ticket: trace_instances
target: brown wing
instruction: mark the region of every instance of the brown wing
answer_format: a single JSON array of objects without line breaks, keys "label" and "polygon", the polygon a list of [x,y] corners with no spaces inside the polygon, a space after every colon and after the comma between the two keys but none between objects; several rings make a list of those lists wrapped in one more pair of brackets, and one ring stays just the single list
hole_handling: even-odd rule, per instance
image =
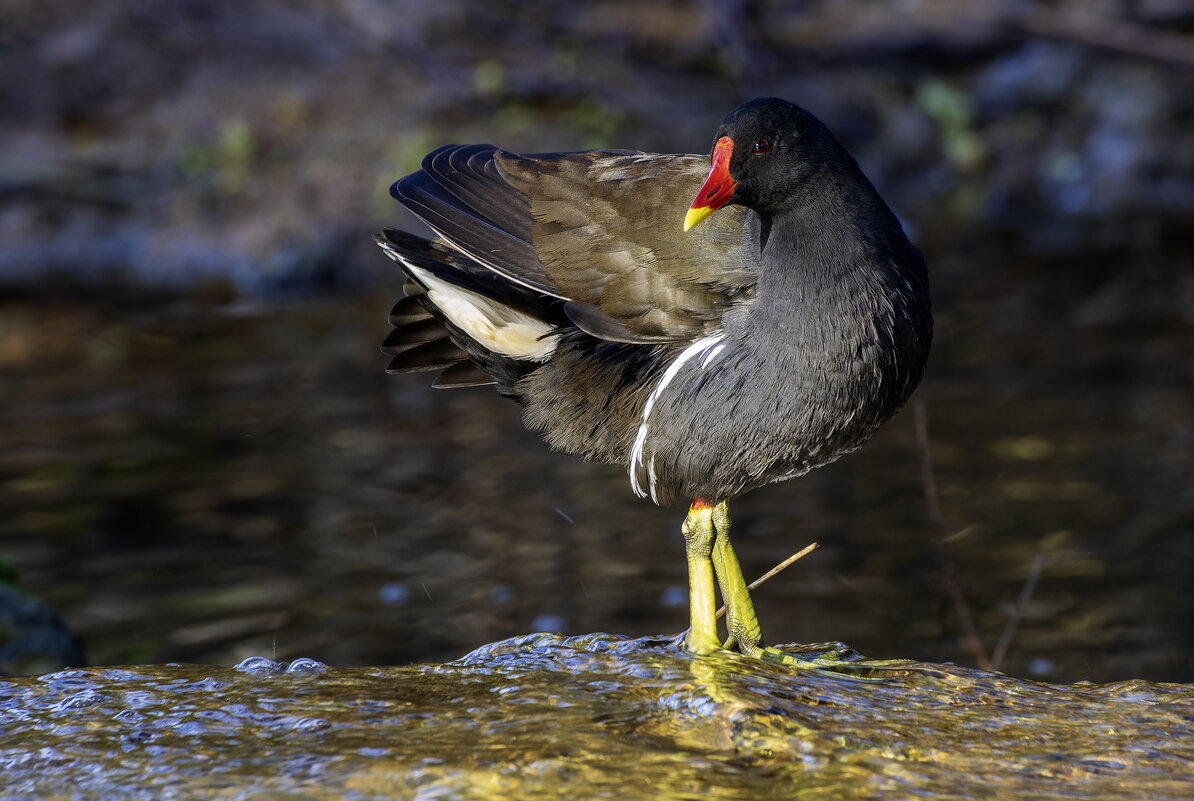
[{"label": "brown wing", "polygon": [[522,156],[498,152],[495,159],[502,176],[528,198],[533,219],[532,240],[543,272],[573,304],[565,310],[581,329],[615,340],[619,328],[638,341],[691,339],[716,327],[727,304],[754,288],[755,278],[742,263],[742,207],[727,207],[690,232],[683,232],[682,223],[688,207],[709,172],[707,157],[596,151]]},{"label": "brown wing", "polygon": [[727,207],[687,234],[682,229],[683,216],[709,170],[707,157],[667,156],[621,151],[594,151],[520,156],[488,146],[447,146],[427,156],[420,171],[399,181],[391,192],[449,242],[488,269],[528,289],[566,300],[565,313],[580,329],[610,341],[643,342],[678,341],[698,337],[717,327],[727,304],[754,291],[755,278],[742,263],[742,207]]}]

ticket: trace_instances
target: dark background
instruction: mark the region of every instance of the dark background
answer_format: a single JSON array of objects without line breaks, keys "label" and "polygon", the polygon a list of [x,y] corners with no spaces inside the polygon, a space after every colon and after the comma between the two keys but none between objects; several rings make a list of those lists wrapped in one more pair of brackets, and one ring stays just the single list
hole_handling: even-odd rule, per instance
[{"label": "dark background", "polygon": [[[499,638],[539,629],[637,634],[680,631],[686,620],[679,510],[658,510],[630,495],[624,472],[553,454],[519,425],[517,408],[486,390],[432,391],[421,377],[387,378],[378,348],[402,280],[369,240],[378,227],[406,222],[386,188],[441,142],[490,141],[515,150],[628,147],[667,152],[706,152],[721,117],[745,98],[774,93],[805,105],[837,132],[902,219],[931,264],[937,332],[929,375],[919,393],[928,433],[918,438],[911,407],[861,451],[802,479],[756,492],[735,503],[736,538],[749,578],[815,539],[823,547],[755,593],[770,641],[844,640],[872,656],[984,663],[1011,618],[1019,621],[998,667],[1014,674],[1054,680],[1194,679],[1194,11],[1187,2],[847,2],[618,2],[118,0],[101,4],[16,0],[0,9],[0,559],[23,604],[36,595],[59,612],[95,664],[309,656],[340,665],[444,660]],[[13,654],[22,636],[50,654],[10,658],[8,670],[37,670],[79,658],[37,612],[0,639]],[[925,502],[924,452],[931,452],[938,503]]]}]

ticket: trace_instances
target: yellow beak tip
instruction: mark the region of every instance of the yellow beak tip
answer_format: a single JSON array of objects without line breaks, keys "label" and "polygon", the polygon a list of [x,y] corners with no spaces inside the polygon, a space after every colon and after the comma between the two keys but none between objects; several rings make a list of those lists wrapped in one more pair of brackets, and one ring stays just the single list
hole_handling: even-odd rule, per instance
[{"label": "yellow beak tip", "polygon": [[716,210],[710,207],[703,207],[701,208],[690,208],[686,214],[683,225],[683,230],[687,232],[711,215]]}]

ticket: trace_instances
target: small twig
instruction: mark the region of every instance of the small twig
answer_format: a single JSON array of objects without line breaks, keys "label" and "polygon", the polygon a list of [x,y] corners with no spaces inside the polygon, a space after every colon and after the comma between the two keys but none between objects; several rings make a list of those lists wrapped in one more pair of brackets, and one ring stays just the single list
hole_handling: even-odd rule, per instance
[{"label": "small twig", "polygon": [[[795,562],[810,553],[818,547],[818,543],[814,542],[790,556],[769,570],[753,582],[748,585],[748,590],[753,590]],[[721,619],[727,610],[725,605],[720,607],[715,616],[715,620]]]},{"label": "small twig", "polygon": [[943,580],[944,588],[952,602],[962,630],[962,636],[975,661],[976,666],[983,670],[988,671],[995,670],[992,661],[988,656],[979,636],[977,628],[974,622],[951,562],[946,568]]},{"label": "small twig", "polygon": [[926,409],[923,400],[918,398],[914,404],[914,419],[915,433],[918,453],[920,460],[922,483],[924,491],[928,515],[931,523],[938,533],[939,537],[944,538],[944,527],[940,508],[938,492],[933,472],[933,468],[929,446]]},{"label": "small twig", "polygon": [[1042,569],[1046,556],[1044,552],[1038,552],[1030,569],[1012,614],[991,656],[992,670],[998,669],[1011,643],[1012,638],[1020,622],[1031,597]]},{"label": "small twig", "polygon": [[991,662],[982,643],[964,595],[956,577],[956,570],[945,529],[933,470],[927,425],[927,416],[923,400],[918,398],[913,407],[916,439],[921,465],[921,473],[928,516],[937,534],[943,574],[942,580],[943,588],[952,604],[962,630],[963,638],[978,667],[985,670],[991,670]]}]

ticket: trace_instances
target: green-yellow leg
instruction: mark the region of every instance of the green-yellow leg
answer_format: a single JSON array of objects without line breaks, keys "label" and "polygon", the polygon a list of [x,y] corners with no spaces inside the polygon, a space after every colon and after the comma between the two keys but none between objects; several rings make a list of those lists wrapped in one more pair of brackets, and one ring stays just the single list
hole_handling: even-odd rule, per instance
[{"label": "green-yellow leg", "polygon": [[689,573],[690,607],[690,627],[685,638],[685,650],[698,655],[706,655],[721,649],[721,644],[717,634],[713,567],[711,559],[715,536],[713,520],[713,508],[701,502],[694,502],[682,527]]},{"label": "green-yellow leg", "polygon": [[714,507],[712,517],[715,533],[712,555],[712,561],[726,609],[726,618],[729,637],[725,647],[734,647],[745,656],[800,667],[823,667],[840,664],[837,660],[803,659],[774,647],[764,645],[761,629],[745,579],[730,540],[730,522],[727,503],[723,501]]},{"label": "green-yellow leg", "polygon": [[774,647],[764,645],[760,625],[738,560],[730,540],[730,523],[727,503],[721,502],[713,509],[712,518],[715,534],[711,558],[726,609],[727,627],[730,635],[725,647],[735,647],[745,655],[763,660],[801,668],[856,671],[860,670],[905,667],[908,660],[864,660],[848,657],[847,652],[829,652],[809,657],[798,656]]},{"label": "green-yellow leg", "polygon": [[729,638],[726,646],[736,646],[741,653],[758,658],[763,656],[763,640],[761,630],[743,574],[730,540],[730,522],[727,503],[722,501],[712,509],[712,519],[715,531],[712,555],[713,566],[726,610],[726,620]]},{"label": "green-yellow leg", "polygon": [[727,609],[727,626],[729,638],[724,647],[735,648],[746,656],[796,667],[840,671],[903,668],[909,664],[906,660],[860,660],[843,652],[829,652],[804,658],[763,644],[761,630],[740,565],[730,541],[730,524],[727,504],[722,502],[713,507],[701,500],[693,501],[682,528],[685,540],[690,589],[690,627],[685,638],[684,648],[692,654],[706,655],[723,648],[717,634],[714,589],[715,574]]}]

